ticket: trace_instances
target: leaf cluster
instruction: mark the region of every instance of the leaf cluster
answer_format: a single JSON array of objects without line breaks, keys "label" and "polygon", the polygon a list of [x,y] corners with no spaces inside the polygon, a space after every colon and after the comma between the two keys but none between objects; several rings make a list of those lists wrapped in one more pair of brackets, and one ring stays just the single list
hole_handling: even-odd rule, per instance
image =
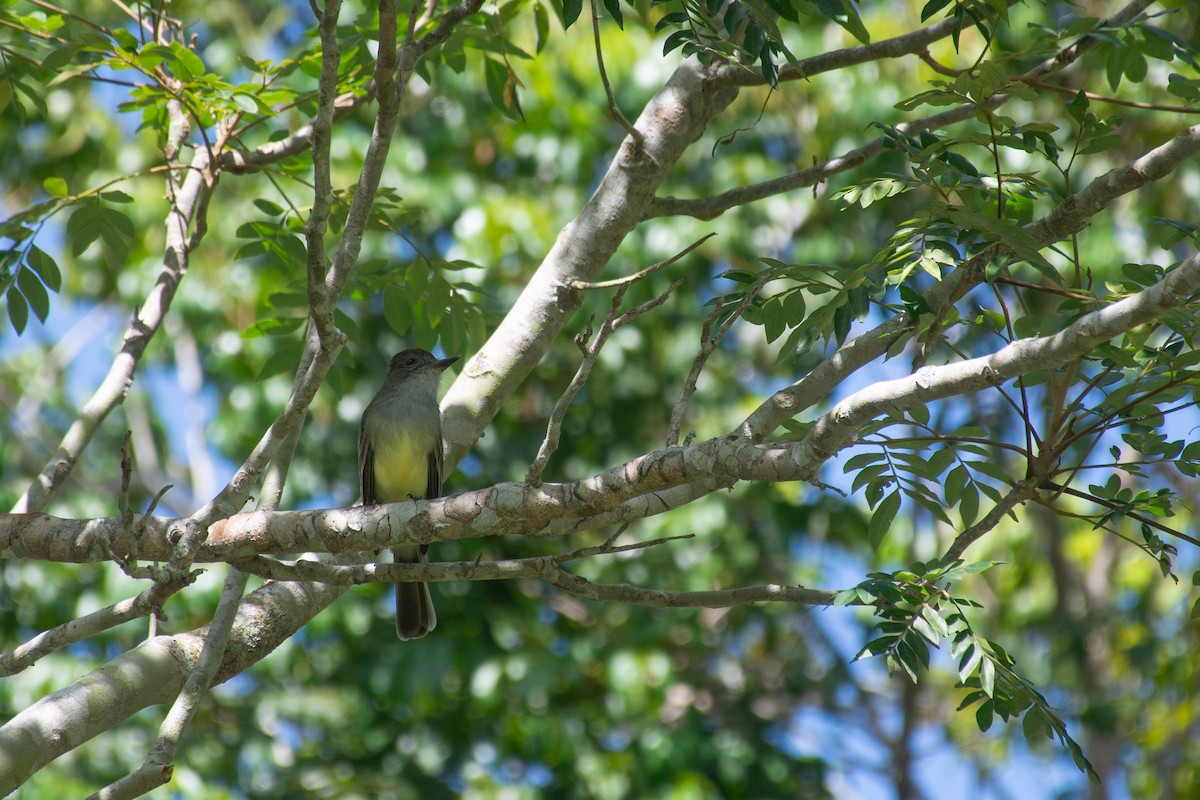
[{"label": "leaf cluster", "polygon": [[980,731],[987,731],[997,716],[1005,722],[1021,716],[1024,735],[1031,740],[1056,737],[1070,752],[1077,766],[1097,783],[1100,779],[1078,743],[1068,733],[1065,723],[1042,694],[1017,672],[1014,659],[997,643],[976,634],[964,610],[981,605],[975,601],[950,594],[950,586],[969,575],[981,573],[994,567],[1000,562],[978,562],[966,564],[959,560],[949,562],[917,563],[906,569],[888,573],[870,573],[867,580],[838,594],[834,605],[843,606],[853,603],[873,606],[879,619],[876,627],[880,635],[867,643],[855,659],[883,656],[890,674],[902,671],[915,683],[920,673],[930,668],[930,648],[939,648],[944,641],[950,643],[950,656],[956,660],[959,686],[968,690],[958,707],[960,711],[975,706],[975,718]]}]

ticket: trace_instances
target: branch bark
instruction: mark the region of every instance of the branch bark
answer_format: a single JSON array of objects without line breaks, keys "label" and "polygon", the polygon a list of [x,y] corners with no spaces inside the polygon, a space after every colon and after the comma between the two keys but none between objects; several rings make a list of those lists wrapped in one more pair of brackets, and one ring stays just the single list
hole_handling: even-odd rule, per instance
[{"label": "branch bark", "polygon": [[[810,434],[798,442],[759,444],[747,436],[731,435],[691,445],[654,451],[580,481],[535,486],[514,482],[443,498],[346,509],[243,514],[215,524],[197,559],[235,562],[252,554],[301,552],[356,552],[407,544],[505,534],[552,536],[597,526],[599,521],[631,501],[707,482],[724,486],[740,480],[773,481],[812,480],[826,460],[852,442],[863,425],[883,413],[897,414],[937,400],[991,388],[1028,372],[1051,368],[1088,354],[1096,345],[1150,321],[1187,302],[1200,288],[1200,254],[1194,254],[1152,287],[1084,316],[1055,335],[1018,340],[987,356],[920,370],[912,376],[876,383],[845,398],[816,421]],[[83,521],[60,520],[41,514],[0,516],[0,557],[92,562],[106,557],[101,538],[118,554],[135,545],[142,558],[155,559],[170,549],[171,520],[149,518],[141,542],[133,542],[121,517]],[[643,506],[648,514],[669,505],[660,501]]]}]

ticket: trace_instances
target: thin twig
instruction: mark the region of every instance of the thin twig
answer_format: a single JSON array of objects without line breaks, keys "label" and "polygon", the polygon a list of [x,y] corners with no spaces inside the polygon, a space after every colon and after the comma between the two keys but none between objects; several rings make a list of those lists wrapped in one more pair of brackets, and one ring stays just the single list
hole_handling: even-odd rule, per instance
[{"label": "thin twig", "polygon": [[582,559],[641,550],[675,541],[691,539],[695,534],[686,534],[615,546],[611,538],[602,544],[578,549],[558,555],[484,561],[400,563],[376,563],[348,565],[308,560],[284,561],[257,556],[236,562],[236,566],[246,572],[266,579],[286,581],[308,581],[336,585],[357,585],[414,580],[430,582],[504,580],[543,576],[550,567]]},{"label": "thin twig", "polygon": [[992,509],[985,517],[963,531],[954,540],[943,557],[943,562],[953,561],[961,558],[968,547],[993,529],[1005,515],[1037,494],[1039,481],[1035,478],[1028,478],[1017,483]]},{"label": "thin twig", "polygon": [[667,259],[656,263],[632,275],[620,278],[596,282],[574,281],[570,284],[572,288],[580,290],[591,290],[618,287],[633,283],[664,267],[671,265],[690,253],[702,244],[717,234],[713,232],[706,235],[679,252]]},{"label": "thin twig", "polygon": [[104,379],[67,430],[51,460],[15,504],[14,512],[39,511],[62,485],[109,413],[124,400],[146,348],[162,324],[187,267],[193,242],[188,242],[187,225],[200,213],[207,195],[213,188],[206,152],[199,150],[180,187],[176,188],[172,178],[174,172],[168,172],[167,186],[171,202],[163,260],[158,277],[142,305],[135,311],[123,336],[120,349]]},{"label": "thin twig", "polygon": [[105,799],[136,798],[170,781],[173,771],[173,763],[181,736],[210,685],[224,656],[234,621],[248,577],[246,573],[232,567],[226,579],[214,618],[209,626],[198,661],[190,672],[181,692],[160,726],[157,741],[139,768],[111,784],[92,797]]},{"label": "thin twig", "polygon": [[1200,539],[1196,538],[1158,522],[1154,518],[1135,511],[1123,509],[1119,504],[1098,496],[1054,483],[1049,483],[1047,488],[1051,488],[1062,494],[1067,494],[1077,498],[1089,501],[1113,511],[1119,511],[1130,519],[1146,525],[1170,536],[1200,547]]},{"label": "thin twig", "polygon": [[633,140],[639,152],[645,152],[642,134],[630,122],[620,110],[616,103],[613,91],[605,70],[601,45],[599,24],[600,16],[597,9],[595,0],[590,0],[594,40],[598,72],[605,91],[610,112],[613,118],[627,133]]},{"label": "thin twig", "polygon": [[201,571],[195,571],[189,575],[188,579],[177,583],[157,582],[134,598],[124,600],[40,633],[8,654],[0,655],[0,677],[6,677],[20,672],[47,655],[68,646],[84,640],[129,621],[150,615],[160,616],[163,605],[169,597],[189,584]]},{"label": "thin twig", "polygon": [[712,326],[726,306],[719,302],[703,323],[701,334],[701,345],[678,397],[673,405],[666,443],[669,448],[678,444],[684,415],[697,386],[699,377],[708,359],[734,324],[768,281],[765,275],[752,286],[715,335],[711,333]]},{"label": "thin twig", "polygon": [[240,568],[265,578],[288,581],[315,581],[337,585],[393,582],[398,579],[430,581],[474,581],[537,578],[573,594],[590,599],[621,602],[652,607],[715,608],[763,602],[784,602],[807,605],[831,605],[837,591],[769,584],[725,590],[684,592],[649,589],[621,584],[596,584],[562,570],[562,565],[570,561],[643,549],[692,537],[687,534],[614,547],[609,543],[576,550],[565,554],[493,561],[472,561],[418,564],[372,564],[357,566],[343,566],[311,561],[281,562],[259,556],[238,563]]},{"label": "thin twig", "polygon": [[[340,11],[341,0],[328,0],[318,26],[321,48],[321,65],[317,111],[312,121],[313,205],[304,227],[307,257],[306,283],[309,312],[322,345],[329,346],[336,337],[333,311],[326,285],[327,259],[324,239],[334,197],[330,168],[330,150],[334,117],[334,104],[338,96],[338,73],[341,62],[339,43],[335,22]],[[380,55],[394,53],[393,49],[380,47]],[[380,42],[384,41],[383,21],[381,16]],[[377,69],[382,69],[382,64],[377,62]]]},{"label": "thin twig", "polygon": [[586,331],[576,336],[575,341],[584,356],[581,363],[567,388],[555,404],[547,424],[547,431],[539,450],[527,473],[526,481],[535,486],[540,484],[542,475],[551,456],[557,449],[567,408],[585,384],[604,344],[612,333],[639,315],[663,303],[683,281],[681,279],[674,282],[665,290],[654,298],[621,314],[620,309],[625,294],[632,283],[622,281],[615,292],[606,317],[589,345],[588,340],[591,336],[591,320]]},{"label": "thin twig", "polygon": [[597,584],[561,569],[556,569],[547,575],[539,576],[548,583],[574,595],[595,601],[620,603],[657,608],[723,608],[767,602],[782,602],[800,605],[831,606],[839,592],[831,590],[811,589],[805,587],[769,584],[722,590],[698,591],[677,591],[650,589],[626,584]]}]

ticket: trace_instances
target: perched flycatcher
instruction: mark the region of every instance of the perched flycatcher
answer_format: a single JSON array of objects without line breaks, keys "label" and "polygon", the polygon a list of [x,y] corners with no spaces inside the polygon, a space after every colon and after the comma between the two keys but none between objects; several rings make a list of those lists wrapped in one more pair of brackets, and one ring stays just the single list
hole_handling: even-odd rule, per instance
[{"label": "perched flycatcher", "polygon": [[[359,462],[363,503],[367,505],[438,497],[441,493],[443,460],[440,410],[437,396],[439,377],[459,356],[439,359],[423,349],[403,350],[392,358],[385,381],[364,412],[360,427]],[[397,635],[402,640],[423,637],[436,626],[436,616],[427,584],[418,582],[396,583],[396,611]],[[394,562],[426,562],[427,545],[408,545],[394,548]]]}]

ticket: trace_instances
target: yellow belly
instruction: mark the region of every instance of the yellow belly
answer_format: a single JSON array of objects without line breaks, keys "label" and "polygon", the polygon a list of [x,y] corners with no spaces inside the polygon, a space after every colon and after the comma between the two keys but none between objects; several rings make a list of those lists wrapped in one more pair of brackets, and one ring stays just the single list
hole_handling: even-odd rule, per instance
[{"label": "yellow belly", "polygon": [[423,499],[427,491],[429,445],[418,441],[412,437],[393,432],[379,437],[374,442],[374,472],[376,492],[380,502],[395,502],[404,500],[410,497]]}]

